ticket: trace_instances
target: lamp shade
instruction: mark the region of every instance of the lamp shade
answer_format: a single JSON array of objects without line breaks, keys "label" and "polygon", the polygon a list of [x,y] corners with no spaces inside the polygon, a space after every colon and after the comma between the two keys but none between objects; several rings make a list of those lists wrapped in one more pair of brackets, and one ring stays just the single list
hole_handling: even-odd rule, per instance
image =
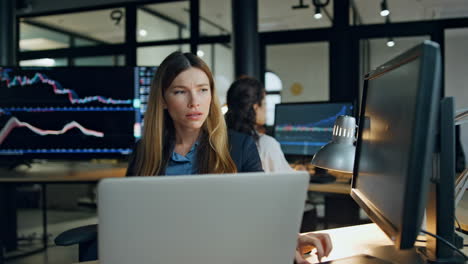
[{"label": "lamp shade", "polygon": [[354,145],[355,137],[356,121],[354,117],[342,115],[338,117],[334,123],[332,141],[320,149],[314,156],[312,160],[312,165],[329,170],[352,173],[354,165],[355,152],[356,148]]}]

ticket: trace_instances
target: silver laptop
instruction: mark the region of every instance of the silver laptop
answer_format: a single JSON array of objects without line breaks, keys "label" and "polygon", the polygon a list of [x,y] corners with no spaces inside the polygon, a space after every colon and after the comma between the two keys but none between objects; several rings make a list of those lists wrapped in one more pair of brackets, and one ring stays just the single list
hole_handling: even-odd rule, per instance
[{"label": "silver laptop", "polygon": [[220,263],[245,264],[249,263],[264,264],[283,264],[292,263],[294,255],[309,178],[307,172],[294,172],[273,174],[257,173],[197,175],[185,176],[139,177],[119,179],[104,179],[98,186],[99,225],[98,232],[99,264],[105,264],[154,263],[169,264],[216,264]]}]

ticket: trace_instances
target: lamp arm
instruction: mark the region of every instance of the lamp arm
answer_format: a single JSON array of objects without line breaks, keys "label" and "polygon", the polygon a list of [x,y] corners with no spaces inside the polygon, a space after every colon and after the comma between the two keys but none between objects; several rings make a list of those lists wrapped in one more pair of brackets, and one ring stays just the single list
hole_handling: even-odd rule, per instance
[{"label": "lamp arm", "polygon": [[461,109],[456,111],[456,114],[454,119],[455,121],[455,125],[458,125],[463,124],[468,122],[468,108],[464,108],[466,109]]},{"label": "lamp arm", "polygon": [[466,169],[457,177],[455,185],[455,205],[456,207],[458,203],[462,198],[465,191],[468,187],[468,169]]}]

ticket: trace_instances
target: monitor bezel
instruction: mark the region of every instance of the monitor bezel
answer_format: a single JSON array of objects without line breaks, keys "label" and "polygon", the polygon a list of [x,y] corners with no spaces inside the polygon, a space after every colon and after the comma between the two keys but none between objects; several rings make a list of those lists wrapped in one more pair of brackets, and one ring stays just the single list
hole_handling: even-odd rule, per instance
[{"label": "monitor bezel", "polygon": [[[436,123],[439,110],[440,90],[440,52],[438,44],[430,41],[425,42],[407,51],[367,74],[365,78],[359,124],[363,124],[366,107],[368,87],[368,81],[378,77],[390,71],[414,60],[420,58],[420,70],[418,80],[417,98],[414,116],[414,126],[411,132],[411,142],[409,157],[409,164],[406,174],[413,177],[407,177],[404,193],[404,205],[402,209],[401,230],[397,227],[361,192],[356,187],[359,176],[359,163],[362,140],[363,129],[358,129],[358,134],[355,160],[351,188],[351,196],[367,214],[387,235],[393,242],[396,248],[401,249],[412,248],[420,231],[421,226],[427,201],[431,170],[431,161],[435,143]],[[432,89],[422,89],[428,86]]]}]

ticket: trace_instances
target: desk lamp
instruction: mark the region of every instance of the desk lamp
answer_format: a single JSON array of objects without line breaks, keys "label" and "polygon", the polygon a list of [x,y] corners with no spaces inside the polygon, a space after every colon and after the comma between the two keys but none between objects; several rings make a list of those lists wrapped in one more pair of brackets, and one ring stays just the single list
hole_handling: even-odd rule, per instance
[{"label": "desk lamp", "polygon": [[343,115],[337,118],[334,125],[332,140],[326,145],[321,148],[314,156],[311,162],[314,166],[325,169],[348,173],[352,173],[354,165],[355,153],[356,148],[354,144],[355,140],[356,121],[354,117]]}]

